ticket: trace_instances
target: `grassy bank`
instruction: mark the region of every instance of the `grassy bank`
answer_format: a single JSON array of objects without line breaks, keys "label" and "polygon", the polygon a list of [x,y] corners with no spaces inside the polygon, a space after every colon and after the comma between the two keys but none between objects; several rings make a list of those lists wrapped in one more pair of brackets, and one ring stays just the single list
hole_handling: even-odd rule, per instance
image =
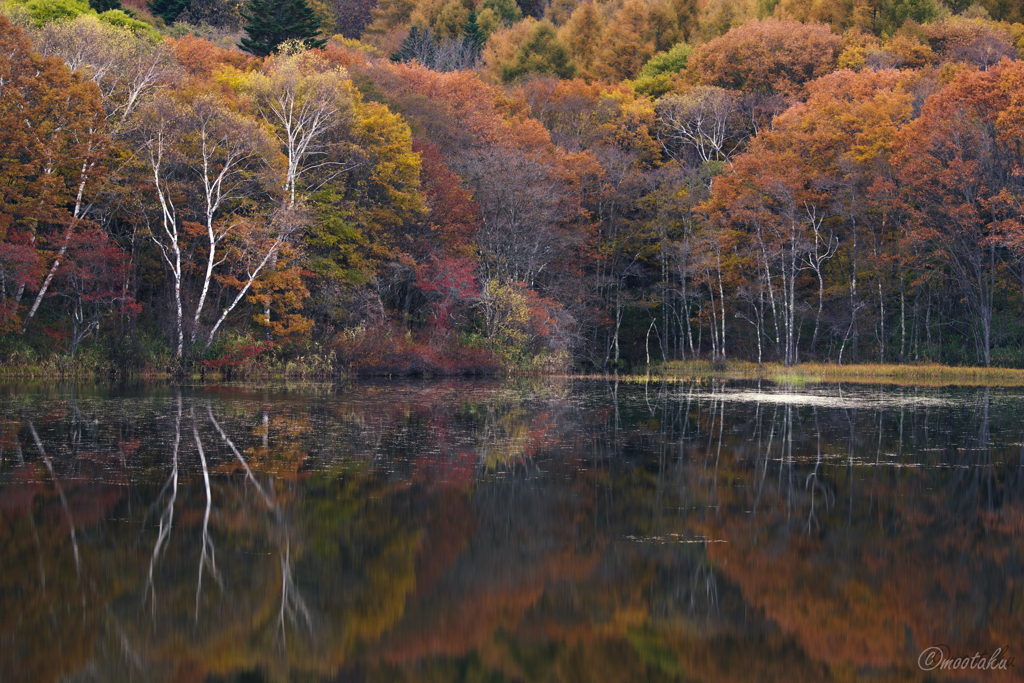
[{"label": "grassy bank", "polygon": [[947,366],[935,364],[900,365],[896,364],[854,364],[840,365],[824,363],[806,363],[790,368],[778,363],[768,363],[760,367],[754,362],[728,361],[724,364],[707,361],[670,362],[664,369],[669,377],[703,379],[764,379],[788,383],[843,382],[881,384],[946,386],[951,385],[974,386],[1024,386],[1024,369]]}]

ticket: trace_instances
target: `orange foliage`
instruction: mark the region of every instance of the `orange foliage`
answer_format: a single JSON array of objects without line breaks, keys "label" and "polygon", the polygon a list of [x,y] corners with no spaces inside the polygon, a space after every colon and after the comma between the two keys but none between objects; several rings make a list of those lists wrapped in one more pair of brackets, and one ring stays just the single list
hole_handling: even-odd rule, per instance
[{"label": "orange foliage", "polygon": [[689,59],[688,70],[699,83],[733,89],[780,93],[786,95],[800,95],[806,83],[834,69],[843,40],[831,32],[828,26],[823,24],[804,24],[797,21],[768,19],[764,21],[754,20],[696,48]]}]

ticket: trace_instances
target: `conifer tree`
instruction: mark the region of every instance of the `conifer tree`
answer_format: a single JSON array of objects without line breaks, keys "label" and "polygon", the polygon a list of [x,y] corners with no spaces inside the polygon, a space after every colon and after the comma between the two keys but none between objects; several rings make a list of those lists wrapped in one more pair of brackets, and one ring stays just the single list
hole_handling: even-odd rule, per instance
[{"label": "conifer tree", "polygon": [[111,10],[124,10],[120,0],[89,0],[90,8],[98,13],[102,13]]},{"label": "conifer tree", "polygon": [[536,23],[520,46],[511,62],[502,64],[500,68],[502,82],[511,82],[529,73],[548,74],[563,78],[571,78],[575,75],[576,67],[572,62],[568,50],[558,37],[555,27],[548,20]]},{"label": "conifer tree", "polygon": [[413,25],[410,29],[408,34],[401,44],[399,50],[391,55],[391,60],[395,62],[406,62],[417,61],[423,65],[432,66],[436,55],[437,47],[433,37],[432,32],[429,28],[423,28]]},{"label": "conifer tree", "polygon": [[465,39],[472,45],[475,52],[478,56],[485,42],[486,38],[478,23],[476,10],[471,10],[468,18],[464,26],[463,34]]},{"label": "conifer tree", "polygon": [[317,38],[321,28],[321,22],[305,0],[287,0],[280,2],[273,0],[251,0],[243,18],[245,22],[244,29],[248,35],[239,42],[239,47],[252,54],[261,57],[270,55],[282,44],[289,41],[299,41],[308,48],[323,48],[326,44],[326,40]]},{"label": "conifer tree", "polygon": [[190,6],[189,0],[151,0],[148,5],[153,14],[163,19],[166,24],[173,24],[181,13]]}]

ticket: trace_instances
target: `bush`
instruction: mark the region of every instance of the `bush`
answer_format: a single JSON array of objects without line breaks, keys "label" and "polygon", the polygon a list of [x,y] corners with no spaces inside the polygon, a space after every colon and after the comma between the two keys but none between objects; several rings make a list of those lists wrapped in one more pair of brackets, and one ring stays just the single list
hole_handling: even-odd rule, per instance
[{"label": "bush", "polygon": [[394,324],[382,324],[369,329],[361,328],[341,333],[335,337],[332,345],[339,362],[355,374],[383,376],[394,375],[430,375],[445,376],[468,375],[494,375],[501,369],[495,356],[485,349],[466,347],[450,342],[439,345],[414,342],[411,334]]}]

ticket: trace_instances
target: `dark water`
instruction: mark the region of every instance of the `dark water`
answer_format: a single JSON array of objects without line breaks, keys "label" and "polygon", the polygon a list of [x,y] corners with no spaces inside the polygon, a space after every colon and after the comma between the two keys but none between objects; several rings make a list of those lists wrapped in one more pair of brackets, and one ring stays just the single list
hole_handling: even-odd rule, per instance
[{"label": "dark water", "polygon": [[[954,679],[1021,681],[1024,673],[1024,393],[1012,390],[811,386],[794,389],[748,384],[618,384],[567,380],[514,384],[427,381],[327,387],[0,387],[0,681],[917,681]],[[921,652],[936,645],[950,658],[1002,651],[1003,671],[923,672]]]}]

